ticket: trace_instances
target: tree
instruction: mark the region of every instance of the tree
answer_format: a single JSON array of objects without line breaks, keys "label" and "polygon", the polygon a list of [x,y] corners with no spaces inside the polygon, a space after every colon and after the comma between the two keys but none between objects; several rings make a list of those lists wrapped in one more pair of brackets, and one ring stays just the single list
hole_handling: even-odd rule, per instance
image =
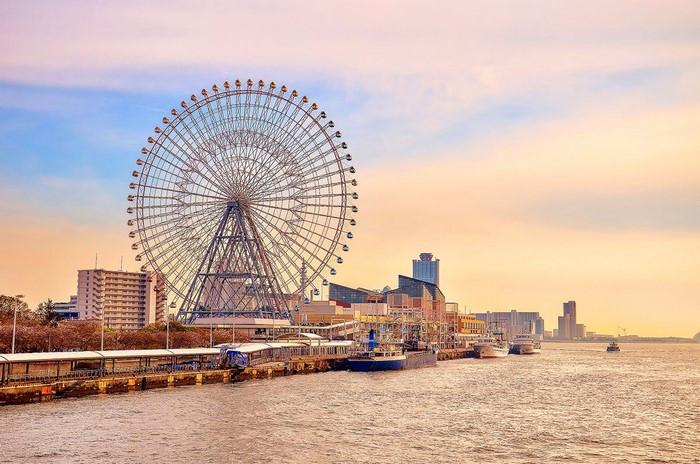
[{"label": "tree", "polygon": [[51,299],[47,299],[46,301],[39,304],[36,309],[36,316],[38,320],[42,325],[46,325],[52,327],[57,327],[60,316],[55,311],[55,305]]},{"label": "tree", "polygon": [[0,295],[0,320],[13,320],[15,310],[17,310],[17,319],[31,319],[33,315],[27,304],[19,298],[4,295]]}]

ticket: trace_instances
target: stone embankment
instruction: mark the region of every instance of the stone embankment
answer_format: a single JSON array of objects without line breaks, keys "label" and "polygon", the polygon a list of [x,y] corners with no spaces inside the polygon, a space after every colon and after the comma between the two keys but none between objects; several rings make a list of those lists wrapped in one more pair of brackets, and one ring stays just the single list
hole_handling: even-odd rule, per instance
[{"label": "stone embankment", "polygon": [[347,363],[342,359],[293,359],[287,362],[272,362],[242,369],[212,369],[196,371],[172,372],[126,375],[85,379],[74,379],[38,384],[19,384],[0,387],[0,405],[33,403],[50,401],[55,399],[114,393],[125,393],[158,388],[170,388],[180,386],[238,382],[251,379],[269,378],[279,376],[320,372],[345,369]]}]

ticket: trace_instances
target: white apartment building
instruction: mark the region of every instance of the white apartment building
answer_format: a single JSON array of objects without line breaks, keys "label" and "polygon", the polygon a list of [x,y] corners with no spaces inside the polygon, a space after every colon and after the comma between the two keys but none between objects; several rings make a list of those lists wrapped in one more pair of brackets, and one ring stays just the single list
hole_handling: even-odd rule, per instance
[{"label": "white apartment building", "polygon": [[102,319],[104,312],[104,322],[106,326],[117,329],[138,329],[155,322],[163,319],[166,307],[165,280],[162,275],[154,272],[136,272],[112,271],[101,269],[78,270],[78,282],[77,309],[79,319]]}]

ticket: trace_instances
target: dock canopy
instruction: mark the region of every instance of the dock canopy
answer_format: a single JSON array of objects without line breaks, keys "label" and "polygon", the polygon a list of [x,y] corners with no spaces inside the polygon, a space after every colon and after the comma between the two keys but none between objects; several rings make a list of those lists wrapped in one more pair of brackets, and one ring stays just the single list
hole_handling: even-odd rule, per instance
[{"label": "dock canopy", "polygon": [[0,354],[0,364],[9,363],[24,363],[47,362],[94,360],[109,359],[142,358],[172,357],[209,355],[218,355],[221,351],[217,348],[185,348],[181,349],[118,350],[92,351],[43,352],[4,354]]}]

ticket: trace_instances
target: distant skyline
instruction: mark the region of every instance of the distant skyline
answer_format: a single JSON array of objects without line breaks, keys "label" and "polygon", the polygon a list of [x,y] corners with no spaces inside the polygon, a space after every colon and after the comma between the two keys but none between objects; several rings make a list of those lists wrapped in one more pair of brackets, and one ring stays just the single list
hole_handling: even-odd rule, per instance
[{"label": "distant skyline", "polygon": [[213,2],[26,2],[0,3],[0,250],[0,294],[24,294],[32,306],[45,299],[63,300],[75,292],[78,269],[93,267],[96,252],[99,266],[117,270],[123,255],[125,269],[137,271],[127,234],[127,187],[139,150],[162,116],[193,92],[227,80],[254,78],[286,84],[317,102],[332,117],[350,145],[358,172],[358,224],[350,252],[334,281],[347,286],[395,286],[397,273],[411,275],[411,260],[426,250],[441,259],[440,282],[447,299],[476,311],[513,309],[539,311],[551,331],[564,301],[577,300],[578,318],[594,331],[616,334],[618,325],[643,336],[692,336],[700,330],[700,10],[696,2],[445,2],[428,9],[423,2],[307,2],[265,3]]}]

